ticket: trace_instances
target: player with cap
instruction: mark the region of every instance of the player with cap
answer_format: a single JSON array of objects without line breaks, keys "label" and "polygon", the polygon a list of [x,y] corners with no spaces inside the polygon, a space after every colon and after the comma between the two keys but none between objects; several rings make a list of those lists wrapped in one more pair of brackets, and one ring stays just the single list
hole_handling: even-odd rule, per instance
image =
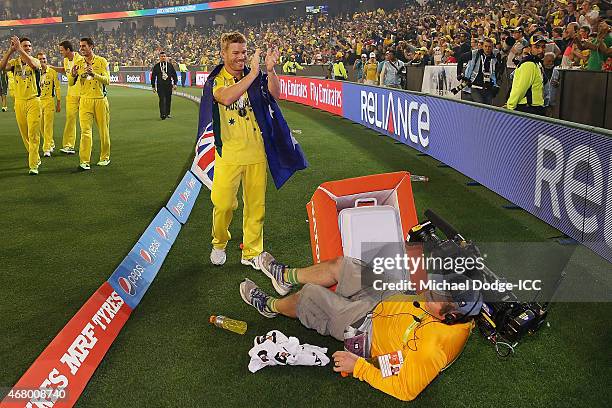
[{"label": "player with cap", "polygon": [[[467,277],[461,274],[430,275],[429,289],[417,295],[375,290],[375,285],[367,286],[361,278],[374,272],[356,258],[341,257],[298,270],[281,264],[268,254],[262,262],[262,271],[270,278],[275,289],[283,298],[269,296],[248,278],[240,284],[240,295],[246,303],[252,306],[263,316],[271,318],[281,315],[298,319],[305,326],[344,342],[345,350],[333,353],[334,371],[346,373],[384,392],[402,400],[413,400],[436,376],[459,356],[465,345],[473,327],[472,317],[479,314],[482,306],[482,295],[471,286]],[[390,374],[380,362],[386,359],[404,360]],[[289,294],[296,285],[303,285],[299,291]],[[335,291],[328,289],[337,284]]]}]

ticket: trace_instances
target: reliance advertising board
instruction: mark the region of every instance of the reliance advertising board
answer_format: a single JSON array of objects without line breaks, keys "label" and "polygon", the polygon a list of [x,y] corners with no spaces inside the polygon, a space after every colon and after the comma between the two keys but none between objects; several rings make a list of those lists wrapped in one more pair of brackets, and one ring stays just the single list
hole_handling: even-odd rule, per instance
[{"label": "reliance advertising board", "polygon": [[[597,252],[608,260],[612,260],[612,134],[606,131],[596,132],[495,109],[481,107],[442,98],[351,83],[282,76],[281,81],[281,98],[311,106],[334,113],[391,137],[445,163],[497,193]],[[333,90],[333,98],[323,99],[333,104],[322,103],[320,89]]]}]

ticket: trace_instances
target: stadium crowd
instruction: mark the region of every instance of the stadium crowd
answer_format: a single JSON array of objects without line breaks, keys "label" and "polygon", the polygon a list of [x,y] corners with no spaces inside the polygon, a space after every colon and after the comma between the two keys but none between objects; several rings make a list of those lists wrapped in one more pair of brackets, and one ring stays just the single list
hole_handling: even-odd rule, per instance
[{"label": "stadium crowd", "polygon": [[[513,59],[529,52],[529,39],[535,34],[541,34],[550,39],[546,50],[554,53],[556,64],[597,70],[610,67],[605,63],[607,56],[580,46],[584,42],[609,42],[609,33],[598,33],[599,23],[605,15],[599,0],[588,1],[578,4],[561,0],[533,0],[520,3],[513,1],[477,1],[471,0],[455,2],[432,0],[424,6],[414,5],[386,11],[382,9],[345,15],[331,16],[290,17],[261,24],[233,23],[231,28],[245,32],[249,40],[261,44],[274,44],[279,47],[286,61],[293,54],[299,64],[328,63],[339,55],[345,65],[353,65],[365,54],[367,60],[373,51],[378,61],[383,59],[387,50],[392,49],[399,60],[410,65],[438,64],[456,62],[459,55],[477,47],[486,38],[492,38],[495,49],[502,50],[507,37],[518,38],[518,44],[510,53],[508,67],[514,67]],[[181,56],[191,65],[210,65],[219,61],[217,38],[228,28],[221,25],[210,27],[187,26],[183,31],[150,27],[138,30],[128,21],[117,30],[80,33],[78,25],[63,31],[43,28],[35,38],[34,47],[46,51],[53,58],[58,42],[66,38],[74,40],[87,34],[96,38],[99,53],[123,66],[148,66],[157,60],[158,51],[164,49],[172,57]],[[173,0],[134,0],[125,5],[147,7],[154,3],[171,4]],[[60,1],[43,0],[56,6]],[[81,5],[90,3],[74,1]],[[95,2],[103,6],[106,2]]]},{"label": "stadium crowd", "polygon": [[8,0],[0,10],[0,20],[11,19],[18,19],[63,16],[73,16],[77,15],[117,11],[134,10],[177,6],[209,2],[219,0]]}]

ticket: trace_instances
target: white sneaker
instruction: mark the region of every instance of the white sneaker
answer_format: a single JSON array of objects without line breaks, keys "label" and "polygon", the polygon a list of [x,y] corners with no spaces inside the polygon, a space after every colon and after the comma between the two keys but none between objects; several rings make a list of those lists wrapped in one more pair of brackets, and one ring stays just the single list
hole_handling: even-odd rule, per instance
[{"label": "white sneaker", "polygon": [[210,260],[213,265],[221,266],[222,265],[226,262],[226,254],[225,249],[217,249],[213,248],[210,255]]},{"label": "white sneaker", "polygon": [[51,151],[45,151],[43,155],[45,157],[51,157]]},{"label": "white sneaker", "polygon": [[271,256],[266,252],[262,252],[261,254],[255,257],[251,258],[242,258],[241,260],[241,264],[248,266],[250,266],[256,270],[262,270],[262,264],[264,260],[264,257],[269,256]]},{"label": "white sneaker", "polygon": [[67,154],[72,155],[76,153],[75,149],[71,147],[67,147],[60,149],[60,152]]}]

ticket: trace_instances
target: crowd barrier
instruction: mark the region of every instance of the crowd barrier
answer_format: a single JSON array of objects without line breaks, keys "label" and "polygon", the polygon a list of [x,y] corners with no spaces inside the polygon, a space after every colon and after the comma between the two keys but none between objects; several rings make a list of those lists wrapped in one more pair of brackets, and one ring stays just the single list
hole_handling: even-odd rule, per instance
[{"label": "crowd barrier", "polygon": [[[550,111],[551,117],[590,126],[612,129],[612,72],[598,72],[579,70],[560,70],[560,83],[556,93],[555,106]],[[406,90],[418,92],[423,91],[423,80],[425,73],[425,67],[408,66],[406,77]],[[509,94],[511,82],[508,77],[512,70],[508,68],[499,81],[500,89],[492,104],[499,107],[505,104]],[[298,76],[324,78],[329,76],[328,65],[309,65],[303,67],[304,69],[297,72]],[[347,69],[349,82],[357,82],[357,76],[355,70],[349,65]],[[277,66],[277,72],[282,72],[282,66]]]},{"label": "crowd barrier", "polygon": [[292,76],[281,76],[281,98],[323,110],[358,123],[397,140],[450,166],[500,195],[588,247],[612,262],[612,132],[604,129],[585,126],[518,113],[492,107],[414,92],[393,90],[353,83]]}]

